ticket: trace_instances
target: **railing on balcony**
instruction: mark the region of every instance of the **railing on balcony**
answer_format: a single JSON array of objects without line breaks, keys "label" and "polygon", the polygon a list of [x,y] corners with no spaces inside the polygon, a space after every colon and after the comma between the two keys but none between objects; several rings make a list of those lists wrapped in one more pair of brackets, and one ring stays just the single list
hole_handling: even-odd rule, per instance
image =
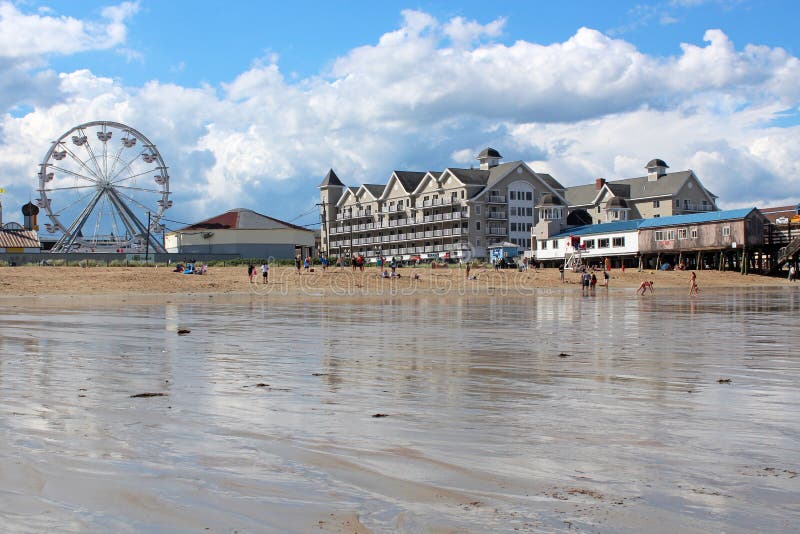
[{"label": "railing on balcony", "polygon": [[496,236],[504,236],[508,233],[507,229],[503,228],[499,228],[495,227],[497,228],[488,228],[487,233],[487,235]]},{"label": "railing on balcony", "polygon": [[489,219],[506,219],[506,214],[505,212],[495,211],[490,211],[487,215],[488,220]]},{"label": "railing on balcony", "polygon": [[489,195],[487,201],[487,202],[492,203],[505,203],[506,201],[506,197],[502,195]]}]

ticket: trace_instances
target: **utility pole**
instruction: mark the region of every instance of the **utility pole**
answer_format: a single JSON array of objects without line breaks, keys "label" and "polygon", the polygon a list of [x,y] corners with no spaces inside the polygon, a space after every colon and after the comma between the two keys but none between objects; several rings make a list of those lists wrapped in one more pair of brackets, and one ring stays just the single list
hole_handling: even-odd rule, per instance
[{"label": "utility pole", "polygon": [[151,219],[151,214],[148,210],[148,221],[146,239],[146,250],[145,261],[146,265],[148,263],[149,249],[150,231]]},{"label": "utility pole", "polygon": [[327,225],[326,203],[317,203],[316,206],[322,206],[321,217],[321,226],[325,233],[325,240],[324,244],[325,248],[325,256],[329,258],[330,256],[330,246],[329,229]]}]

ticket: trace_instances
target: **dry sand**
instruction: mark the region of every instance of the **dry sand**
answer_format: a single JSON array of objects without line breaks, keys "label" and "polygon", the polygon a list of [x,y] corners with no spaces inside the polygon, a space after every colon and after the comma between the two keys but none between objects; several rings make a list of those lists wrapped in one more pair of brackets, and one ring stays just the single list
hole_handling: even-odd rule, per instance
[{"label": "dry sand", "polygon": [[[296,296],[330,296],[335,297],[425,293],[446,294],[497,294],[528,293],[535,289],[578,289],[580,275],[567,271],[562,285],[557,269],[544,269],[519,272],[514,270],[498,271],[487,269],[472,269],[475,280],[466,280],[464,269],[399,268],[400,278],[387,280],[380,277],[378,269],[370,266],[360,273],[349,268],[299,273],[292,267],[274,267],[270,269],[269,284],[263,285],[260,270],[255,283],[250,283],[246,274],[246,266],[209,268],[207,275],[182,275],[164,267],[84,267],[27,266],[0,269],[0,296],[97,295],[187,295],[242,294]],[[610,288],[635,290],[643,280],[653,280],[656,291],[662,288],[688,288],[690,272],[672,272],[625,270],[610,270]],[[786,279],[752,274],[744,276],[737,272],[697,271],[699,289],[743,287],[778,287],[788,285]],[[604,290],[602,273],[598,273],[598,290]]]}]

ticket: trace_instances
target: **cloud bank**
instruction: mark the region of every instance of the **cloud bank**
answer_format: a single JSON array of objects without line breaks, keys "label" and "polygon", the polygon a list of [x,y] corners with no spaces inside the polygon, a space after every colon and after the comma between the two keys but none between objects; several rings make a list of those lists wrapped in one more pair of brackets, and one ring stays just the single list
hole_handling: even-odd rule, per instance
[{"label": "cloud bank", "polygon": [[[726,207],[797,201],[800,171],[797,154],[800,126],[775,126],[779,119],[796,124],[800,99],[800,60],[781,48],[747,44],[737,47],[721,29],[708,29],[702,46],[683,43],[675,56],[657,57],[640,52],[633,43],[582,27],[566,41],[547,45],[521,40],[504,45],[496,41],[505,31],[505,18],[482,23],[457,17],[443,22],[422,11],[403,10],[401,23],[374,43],[354,48],[314,76],[300,79],[284,76],[277,56],[255,59],[248,70],[218,86],[183,87],[154,80],[137,88],[86,70],[55,73],[47,67],[47,56],[89,50],[125,50],[126,21],[137,13],[138,4],[126,3],[105,9],[99,21],[26,14],[7,2],[0,5],[0,68],[0,103],[5,111],[0,127],[0,185],[26,202],[38,162],[52,140],[75,124],[104,119],[130,124],[154,140],[170,166],[176,203],[169,215],[189,221],[241,205],[286,218],[311,208],[318,197],[315,187],[330,166],[348,183],[384,181],[394,169],[424,170],[470,164],[470,155],[491,144],[509,159],[523,159],[569,186],[601,177],[612,179],[642,175],[644,163],[655,156],[666,160],[674,170],[692,168]],[[55,43],[15,40],[15,35],[41,35],[44,31],[56,36]],[[11,112],[21,106],[32,107],[23,117]]]}]

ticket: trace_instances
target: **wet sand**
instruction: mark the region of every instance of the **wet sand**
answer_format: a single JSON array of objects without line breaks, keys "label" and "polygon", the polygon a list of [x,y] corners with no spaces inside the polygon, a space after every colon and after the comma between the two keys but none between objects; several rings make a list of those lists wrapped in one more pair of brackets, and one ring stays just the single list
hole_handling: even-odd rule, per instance
[{"label": "wet sand", "polygon": [[[800,519],[800,423],[799,290],[715,289],[692,299],[675,290],[635,299],[630,289],[584,297],[574,287],[564,291],[539,290],[531,295],[435,295],[311,300],[245,293],[179,302],[122,303],[116,298],[5,300],[0,314],[0,522],[10,531],[344,532],[544,532],[569,530],[611,532],[791,531]],[[130,397],[145,392],[164,396]]]},{"label": "wet sand", "polygon": [[[427,294],[478,295],[507,294],[530,295],[532,290],[546,288],[559,290],[579,287],[579,275],[568,271],[565,275],[565,283],[561,283],[557,269],[546,269],[522,272],[510,270],[473,269],[471,273],[477,280],[466,280],[464,269],[399,268],[399,279],[382,279],[376,267],[367,268],[362,272],[344,269],[298,273],[293,267],[273,267],[270,271],[269,283],[264,285],[259,271],[255,283],[249,283],[245,266],[231,267],[213,267],[203,276],[174,273],[165,267],[26,267],[0,268],[0,296],[93,295],[169,295],[232,294],[347,297]],[[610,272],[610,288],[635,290],[643,280],[654,280],[656,292],[662,288],[688,288],[690,272],[636,271],[615,269]],[[758,275],[742,275],[737,272],[697,271],[700,289],[751,287],[785,287],[790,285],[785,279]],[[598,273],[598,290],[603,289],[602,273]]]}]

